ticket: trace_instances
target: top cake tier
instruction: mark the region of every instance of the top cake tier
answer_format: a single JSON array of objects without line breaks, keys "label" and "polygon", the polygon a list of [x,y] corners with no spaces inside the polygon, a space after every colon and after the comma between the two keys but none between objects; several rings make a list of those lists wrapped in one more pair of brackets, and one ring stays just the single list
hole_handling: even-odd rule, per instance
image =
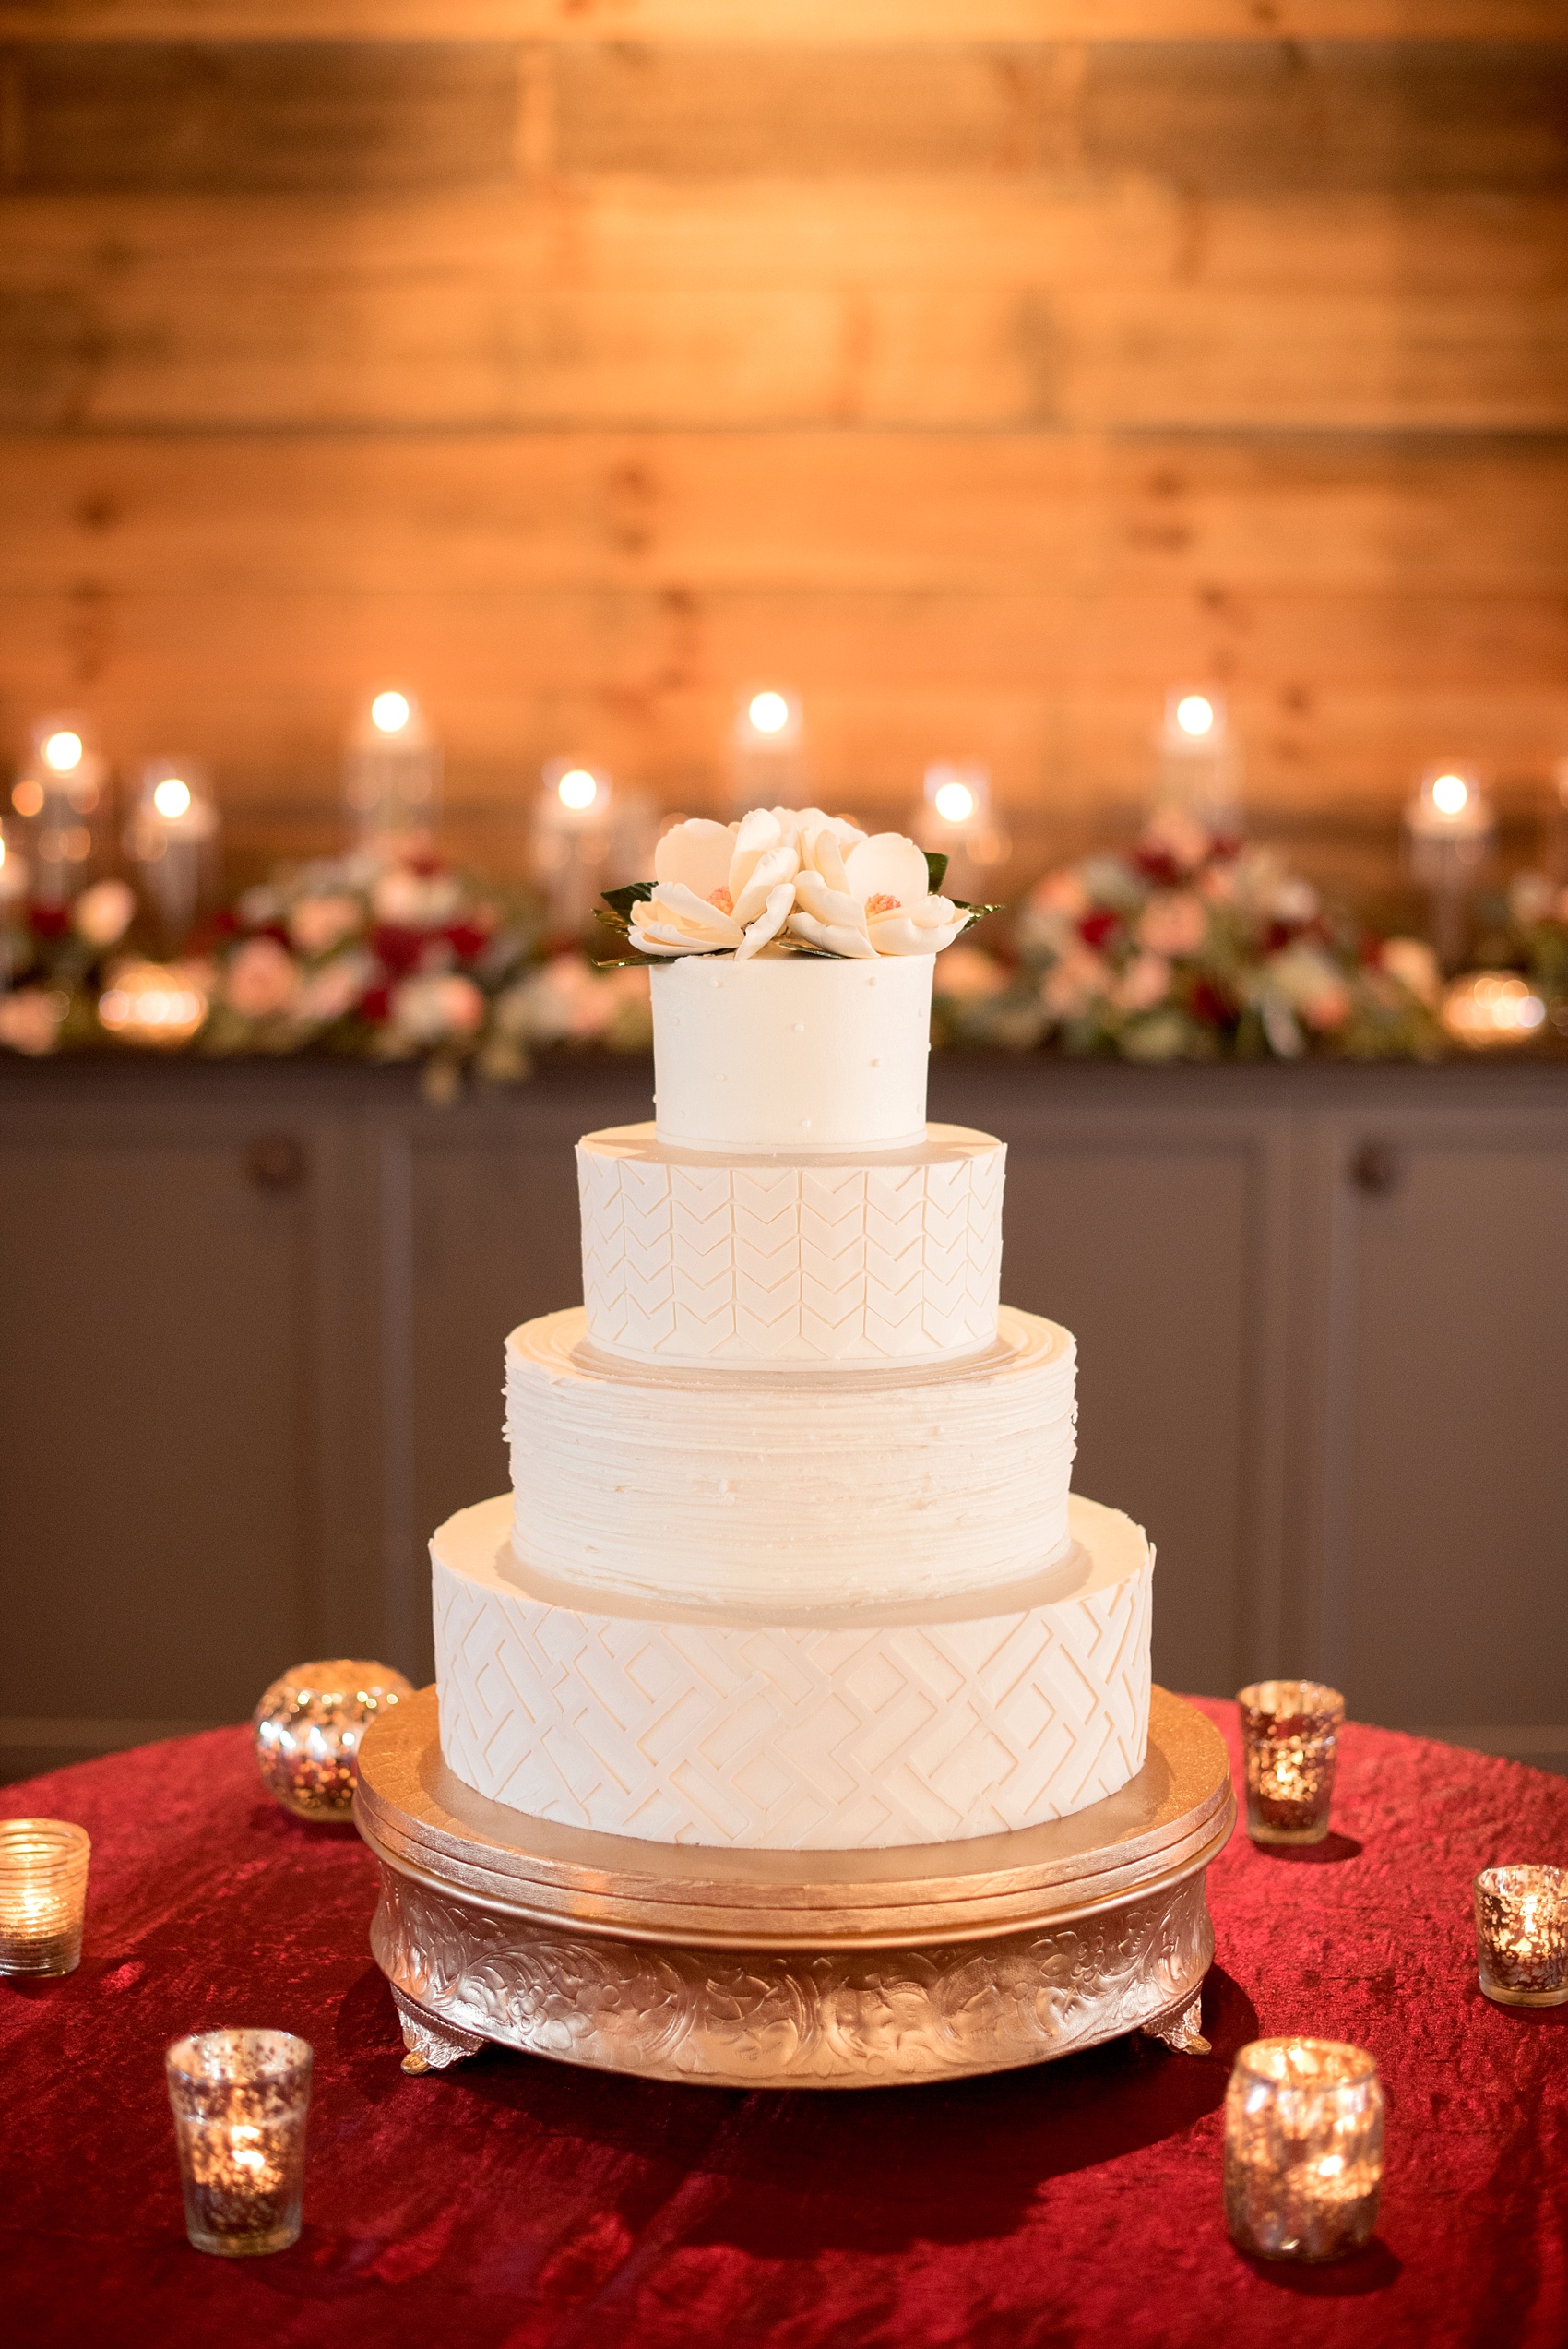
[{"label": "top cake tier", "polygon": [[766,952],[744,961],[691,956],[652,971],[657,1134],[659,1143],[727,1155],[810,1157],[910,1148],[924,1136],[933,957],[928,954],[844,960]]}]

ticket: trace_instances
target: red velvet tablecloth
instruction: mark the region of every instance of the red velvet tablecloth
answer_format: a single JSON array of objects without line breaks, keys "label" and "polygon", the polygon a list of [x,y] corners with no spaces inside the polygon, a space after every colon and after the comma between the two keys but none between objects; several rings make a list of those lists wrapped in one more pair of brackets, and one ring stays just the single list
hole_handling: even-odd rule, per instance
[{"label": "red velvet tablecloth", "polygon": [[[263,2344],[469,2349],[767,2343],[782,2349],[1102,2343],[1120,2349],[1467,2343],[1483,2349],[1562,2349],[1568,2341],[1568,2012],[1501,2012],[1476,1990],[1468,1879],[1489,1862],[1568,1857],[1568,1781],[1363,1727],[1346,1732],[1334,1838],[1313,1852],[1267,1857],[1239,1835],[1209,1877],[1218,1950],[1204,2003],[1215,2053],[1202,2060],[1131,2040],[1040,2069],[945,2086],[848,2093],[743,2093],[625,2081],[493,2049],[443,2075],[407,2079],[391,1999],[367,1952],[375,1869],[350,1830],[307,1829],[264,1797],[241,1729],[153,1747],[0,1791],[0,1815],[58,1815],[87,1826],[94,1844],[84,1964],[62,1983],[0,1985],[0,2282],[6,2338],[19,2344]],[[1307,2271],[1248,2261],[1229,2244],[1220,2210],[1221,2101],[1233,2051],[1249,2037],[1285,2031],[1350,2040],[1374,2051],[1388,2092],[1388,2158],[1380,2237],[1353,2263]],[[183,2032],[239,2022],[288,2027],[316,2048],[303,2237],[291,2252],[244,2264],[202,2256],[185,2246],[161,2051]],[[1233,1738],[1232,1707],[1206,1707]]]}]

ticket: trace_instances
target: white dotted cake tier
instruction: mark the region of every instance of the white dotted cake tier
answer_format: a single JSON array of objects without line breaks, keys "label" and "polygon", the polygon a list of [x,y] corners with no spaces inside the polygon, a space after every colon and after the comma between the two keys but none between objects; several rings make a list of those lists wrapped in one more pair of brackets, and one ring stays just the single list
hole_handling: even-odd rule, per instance
[{"label": "white dotted cake tier", "polygon": [[588,1135],[577,1146],[585,1304],[591,1343],[630,1360],[680,1365],[785,1366],[941,1361],[965,1355],[996,1340],[1005,1147],[992,1137],[953,1127],[931,1127],[921,1146],[869,1159],[722,1161],[662,1145],[649,1123]]}]

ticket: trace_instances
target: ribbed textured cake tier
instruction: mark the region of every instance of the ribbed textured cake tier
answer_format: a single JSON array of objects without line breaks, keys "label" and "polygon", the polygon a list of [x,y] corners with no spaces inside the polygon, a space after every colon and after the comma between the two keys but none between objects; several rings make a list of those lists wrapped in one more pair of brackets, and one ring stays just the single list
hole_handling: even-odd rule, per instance
[{"label": "ribbed textured cake tier", "polygon": [[924,1615],[904,1607],[870,1621],[841,1609],[807,1623],[671,1609],[638,1614],[561,1592],[517,1568],[506,1538],[506,1496],[457,1515],[432,1542],[441,1747],[448,1767],[476,1791],[534,1816],[612,1833],[685,1844],[787,1850],[875,1849],[961,1839],[1045,1824],[1116,1793],[1143,1767],[1147,1738],[1152,1553],[1141,1531],[1118,1513],[1075,1497],[1068,1558],[1036,1581]]},{"label": "ribbed textured cake tier", "polygon": [[527,1322],[506,1343],[507,1432],[516,1503],[514,1544],[520,1563],[578,1586],[630,1598],[790,1608],[943,1598],[1025,1578],[1057,1560],[1067,1544],[1067,1497],[1075,1439],[1075,1344],[1070,1333],[1045,1320],[1003,1307],[995,1346],[943,1369],[760,1373],[660,1369],[625,1364],[588,1346],[582,1308]]},{"label": "ribbed textured cake tier", "polygon": [[587,1135],[577,1147],[587,1333],[594,1346],[631,1360],[677,1365],[784,1366],[933,1361],[968,1354],[996,1340],[1005,1147],[994,1138],[955,1127],[929,1127],[922,1146],[867,1160],[717,1159],[663,1146],[648,1123]]},{"label": "ribbed textured cake tier", "polygon": [[919,1143],[925,1126],[932,955],[850,960],[765,951],[747,960],[693,955],[652,971],[657,1133],[665,1143],[717,1151],[816,1155],[887,1149]]}]

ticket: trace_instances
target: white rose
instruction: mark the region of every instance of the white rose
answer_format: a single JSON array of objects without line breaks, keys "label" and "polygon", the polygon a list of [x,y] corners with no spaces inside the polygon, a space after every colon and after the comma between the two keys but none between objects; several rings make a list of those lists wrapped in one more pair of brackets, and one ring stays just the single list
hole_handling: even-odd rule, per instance
[{"label": "white rose", "polygon": [[389,1004],[392,1025],[405,1040],[417,1044],[434,1044],[450,1037],[472,1035],[483,1022],[486,1003],[481,990],[464,975],[435,972],[405,979],[394,991]]},{"label": "white rose", "polygon": [[1208,914],[1201,900],[1189,891],[1164,891],[1152,896],[1139,918],[1135,930],[1140,944],[1149,951],[1169,957],[1195,954],[1203,945],[1208,932]]},{"label": "white rose", "polygon": [[1112,999],[1119,1008],[1131,1013],[1146,1012],[1162,1002],[1170,991],[1172,975],[1170,964],[1166,957],[1146,950],[1139,952],[1115,982],[1111,991]]},{"label": "white rose", "polygon": [[136,911],[136,897],[127,884],[118,878],[105,878],[87,888],[76,900],[72,910],[73,925],[87,944],[101,949],[113,945],[124,935]]},{"label": "white rose", "polygon": [[362,950],[352,950],[338,955],[303,979],[292,1005],[292,1016],[305,1023],[327,1025],[346,1015],[364,994],[375,967],[371,956]]},{"label": "white rose", "polygon": [[1345,977],[1327,954],[1316,946],[1298,942],[1267,959],[1262,969],[1264,1012],[1270,997],[1282,1002],[1315,1030],[1329,1032],[1343,1026],[1352,1008],[1352,996]]},{"label": "white rose", "polygon": [[245,1019],[263,1019],[286,1010],[292,1003],[298,980],[298,969],[288,950],[273,938],[264,936],[247,940],[240,946],[230,960],[224,976],[224,996],[231,1008]]},{"label": "white rose", "polygon": [[1436,1008],[1443,988],[1442,973],[1437,958],[1430,945],[1417,938],[1395,937],[1384,941],[1378,956],[1383,968],[1410,994],[1430,1008]]},{"label": "white rose", "polygon": [[344,893],[305,896],[296,902],[288,915],[290,938],[297,949],[312,958],[327,953],[360,928],[362,917],[359,900]]},{"label": "white rose", "polygon": [[63,992],[37,987],[30,987],[0,996],[0,1044],[30,1056],[42,1057],[53,1051],[69,1001]]},{"label": "white rose", "polygon": [[927,858],[911,839],[888,832],[857,840],[845,855],[837,826],[826,826],[813,834],[802,836],[802,868],[795,881],[796,911],[790,919],[790,931],[809,943],[851,959],[937,952],[952,943],[966,926],[967,918],[948,899],[930,894]]},{"label": "white rose", "polygon": [[437,927],[456,917],[462,900],[462,885],[456,876],[441,873],[424,875],[401,865],[389,866],[375,881],[371,897],[375,919],[387,926],[417,930]]},{"label": "white rose", "polygon": [[748,958],[780,932],[794,904],[799,853],[776,813],[754,809],[738,824],[724,827],[709,819],[689,819],[665,834],[656,848],[654,897],[632,907],[632,943],[651,955],[732,951],[737,960]]}]

